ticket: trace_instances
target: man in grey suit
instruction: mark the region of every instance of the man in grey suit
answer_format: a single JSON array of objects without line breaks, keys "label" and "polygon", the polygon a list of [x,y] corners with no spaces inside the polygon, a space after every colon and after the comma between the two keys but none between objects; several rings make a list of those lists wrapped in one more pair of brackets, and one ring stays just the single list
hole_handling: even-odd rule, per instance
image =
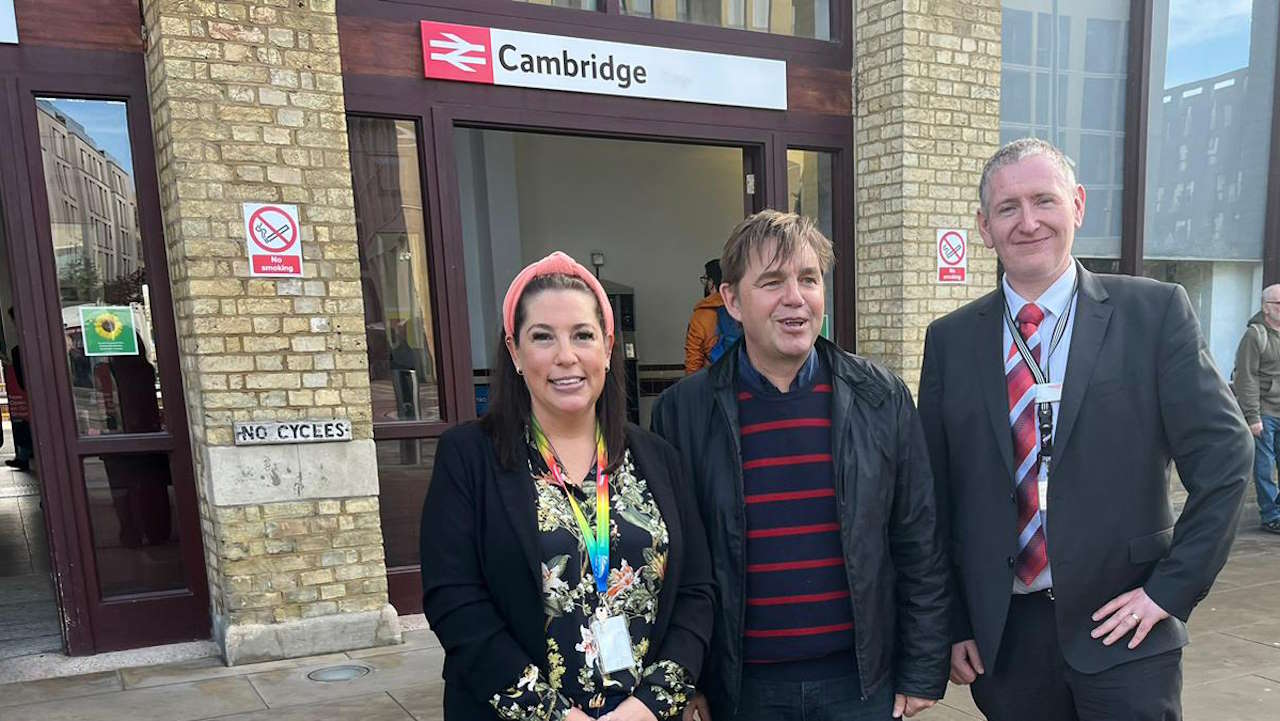
[{"label": "man in grey suit", "polygon": [[[1084,220],[1085,196],[1068,158],[1043,140],[1023,139],[1003,147],[983,170],[977,219],[985,246],[995,249],[1006,271],[999,289],[932,323],[926,336],[919,405],[937,486],[940,530],[952,556],[952,681],[972,684],[974,700],[991,721],[1031,718],[1046,720],[1180,719],[1181,649],[1187,642],[1186,619],[1208,590],[1228,556],[1252,459],[1252,439],[1225,382],[1214,367],[1184,289],[1142,278],[1092,274],[1070,256],[1075,233]],[[1172,461],[1189,496],[1182,514],[1175,519],[1168,492]]]}]

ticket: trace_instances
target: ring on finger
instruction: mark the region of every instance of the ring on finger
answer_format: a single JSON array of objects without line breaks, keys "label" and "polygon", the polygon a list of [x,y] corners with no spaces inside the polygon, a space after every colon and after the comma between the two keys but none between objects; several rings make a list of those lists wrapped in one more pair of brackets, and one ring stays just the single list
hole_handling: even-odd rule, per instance
[{"label": "ring on finger", "polygon": [[1129,619],[1136,623],[1141,621],[1141,618],[1135,613],[1129,613]]}]

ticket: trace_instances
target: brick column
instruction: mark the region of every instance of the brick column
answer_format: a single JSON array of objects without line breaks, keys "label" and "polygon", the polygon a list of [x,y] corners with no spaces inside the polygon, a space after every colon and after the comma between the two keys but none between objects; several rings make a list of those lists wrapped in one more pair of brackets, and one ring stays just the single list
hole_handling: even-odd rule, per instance
[{"label": "brick column", "polygon": [[[855,64],[858,349],[900,373],[913,390],[917,385],[927,323],[995,288],[995,255],[983,247],[976,228],[977,188],[983,163],[999,146],[999,117],[1001,9],[999,0],[867,0],[856,3]],[[959,287],[936,284],[936,233],[941,228],[969,229],[968,284]]]},{"label": "brick column", "polygon": [[[166,239],[199,492],[215,634],[230,664],[337,651],[400,642],[399,623],[387,598],[365,342],[361,288],[334,0],[254,0],[236,1],[143,0],[149,88]],[[249,278],[241,202],[278,202],[298,205],[305,277],[296,279]],[[276,421],[348,417],[353,423],[354,441],[308,445],[234,446],[231,425],[236,421]]]}]

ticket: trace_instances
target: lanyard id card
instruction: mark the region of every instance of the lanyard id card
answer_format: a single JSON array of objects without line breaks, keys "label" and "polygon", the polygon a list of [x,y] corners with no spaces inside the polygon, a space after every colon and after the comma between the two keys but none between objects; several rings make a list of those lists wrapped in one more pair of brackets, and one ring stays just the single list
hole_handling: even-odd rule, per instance
[{"label": "lanyard id card", "polygon": [[596,504],[596,529],[593,535],[584,514],[568,488],[561,468],[548,439],[534,418],[531,426],[538,449],[555,482],[565,494],[572,508],[592,571],[601,605],[591,623],[591,628],[597,651],[597,662],[603,675],[634,668],[636,664],[625,615],[608,615],[603,605],[607,597],[609,569],[609,476],[604,470],[607,464],[607,454],[601,429],[597,425]]},{"label": "lanyard id card", "polygon": [[597,648],[597,662],[603,675],[607,675],[618,671],[633,670],[636,666],[631,639],[625,617],[621,615],[612,615],[592,620],[591,627]]},{"label": "lanyard id card", "polygon": [[1010,308],[1005,304],[1005,321],[1012,338],[1013,344],[1022,361],[1031,373],[1034,381],[1033,389],[1040,443],[1038,462],[1037,493],[1040,513],[1047,513],[1049,472],[1053,450],[1054,423],[1052,405],[1062,401],[1063,382],[1052,382],[1048,371],[1052,357],[1063,337],[1070,321],[1073,307],[1078,292],[1079,278],[1077,277],[1066,311],[1055,327],[1044,359],[1045,363],[1042,367],[1030,350],[1017,327]]}]

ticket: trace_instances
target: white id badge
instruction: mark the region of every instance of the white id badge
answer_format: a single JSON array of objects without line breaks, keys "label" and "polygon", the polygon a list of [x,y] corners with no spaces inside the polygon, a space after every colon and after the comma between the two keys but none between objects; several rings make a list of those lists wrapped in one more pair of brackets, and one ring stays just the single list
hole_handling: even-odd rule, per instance
[{"label": "white id badge", "polygon": [[1056,403],[1061,401],[1062,395],[1062,383],[1040,383],[1033,386],[1035,393],[1035,401],[1038,403]]},{"label": "white id badge", "polygon": [[1042,513],[1047,512],[1048,502],[1048,478],[1049,464],[1045,461],[1040,461],[1040,472],[1037,480],[1039,509]]},{"label": "white id badge", "polygon": [[603,674],[635,668],[635,662],[629,633],[624,616],[615,615],[600,619],[593,620],[591,626],[597,648],[597,660]]}]

